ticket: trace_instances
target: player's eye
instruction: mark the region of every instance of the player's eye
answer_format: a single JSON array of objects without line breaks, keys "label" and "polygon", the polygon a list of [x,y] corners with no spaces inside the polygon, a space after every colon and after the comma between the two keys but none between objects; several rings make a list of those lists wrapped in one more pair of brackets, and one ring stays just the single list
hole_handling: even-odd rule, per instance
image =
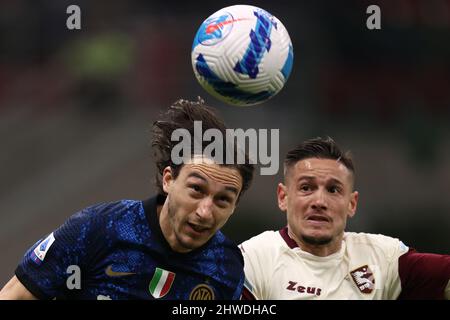
[{"label": "player's eye", "polygon": [[332,186],[327,190],[331,193],[339,193],[341,192],[341,188],[337,186]]},{"label": "player's eye", "polygon": [[192,192],[196,194],[201,194],[203,192],[203,188],[202,190],[201,186],[194,184],[187,186],[192,190],[190,191],[194,191]]},{"label": "player's eye", "polygon": [[299,188],[300,190],[301,191],[306,192],[311,191],[311,186],[307,184],[302,184],[302,186],[301,184]]},{"label": "player's eye", "polygon": [[223,203],[228,205],[229,204],[232,202],[231,198],[227,196],[220,196],[222,197],[218,197],[220,198],[218,199],[220,203]]}]

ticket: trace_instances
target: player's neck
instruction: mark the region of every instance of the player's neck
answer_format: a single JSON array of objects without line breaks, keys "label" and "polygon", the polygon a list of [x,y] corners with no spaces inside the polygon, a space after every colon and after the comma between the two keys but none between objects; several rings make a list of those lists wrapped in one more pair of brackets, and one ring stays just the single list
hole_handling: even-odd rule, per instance
[{"label": "player's neck", "polygon": [[334,243],[332,243],[325,245],[313,245],[305,243],[299,243],[299,247],[304,251],[316,256],[320,257],[324,257],[329,256],[337,252],[341,249],[341,244],[338,245]]},{"label": "player's neck", "polygon": [[288,233],[289,237],[295,241],[300,249],[313,255],[320,257],[325,257],[333,254],[337,252],[341,249],[342,244],[343,234],[334,238],[331,242],[326,244],[320,245],[313,244],[303,241],[294,235],[288,228]]}]

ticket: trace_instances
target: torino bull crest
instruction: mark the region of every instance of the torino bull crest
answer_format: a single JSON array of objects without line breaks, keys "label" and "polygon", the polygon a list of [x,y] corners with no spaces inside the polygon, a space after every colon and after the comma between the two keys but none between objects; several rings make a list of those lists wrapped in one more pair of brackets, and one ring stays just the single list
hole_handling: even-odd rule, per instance
[{"label": "torino bull crest", "polygon": [[202,23],[195,37],[192,48],[192,63],[195,75],[203,88],[218,99],[233,105],[246,106],[261,103],[274,96],[282,89],[290,74],[293,62],[293,48],[288,32],[278,19],[263,9],[247,5],[236,5],[221,9],[212,15]]}]

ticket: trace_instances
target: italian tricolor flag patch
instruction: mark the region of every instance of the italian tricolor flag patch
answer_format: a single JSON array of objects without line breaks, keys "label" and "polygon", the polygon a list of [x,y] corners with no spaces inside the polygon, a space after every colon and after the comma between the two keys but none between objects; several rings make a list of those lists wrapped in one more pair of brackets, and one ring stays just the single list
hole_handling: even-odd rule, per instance
[{"label": "italian tricolor flag patch", "polygon": [[160,268],[156,268],[155,272],[151,281],[149,285],[149,290],[153,297],[157,299],[163,297],[167,294],[170,289],[175,277],[175,273]]}]

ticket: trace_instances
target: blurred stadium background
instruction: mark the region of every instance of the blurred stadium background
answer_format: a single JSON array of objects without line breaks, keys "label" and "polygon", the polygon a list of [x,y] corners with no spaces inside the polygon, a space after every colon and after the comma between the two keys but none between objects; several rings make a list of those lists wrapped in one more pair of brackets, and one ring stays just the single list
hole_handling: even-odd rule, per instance
[{"label": "blurred stadium background", "polygon": [[[295,58],[291,77],[282,92],[269,102],[256,107],[240,108],[223,105],[203,91],[193,75],[190,59],[191,44],[195,33],[203,20],[218,9],[237,3],[221,1],[202,1],[193,3],[158,1],[68,1],[64,0],[38,1],[1,1],[0,8],[0,228],[0,287],[9,279],[26,249],[58,226],[73,213],[91,204],[125,198],[142,199],[153,194],[154,167],[149,146],[148,128],[161,111],[180,97],[194,99],[200,95],[217,108],[231,128],[280,128],[281,160],[287,150],[304,139],[320,135],[330,135],[346,149],[351,149],[356,162],[357,188],[361,193],[358,214],[349,223],[348,230],[389,234],[420,250],[450,254],[450,0],[342,1],[245,1],[267,10],[279,18],[287,28],[293,41]],[[224,231],[238,243],[264,230],[282,228],[285,218],[276,205],[276,185],[282,176],[257,176],[252,187]],[[366,28],[366,7],[371,4],[379,4],[382,15],[382,30],[370,31]],[[82,30],[72,31],[66,29],[66,7],[78,3],[82,12]]]}]

